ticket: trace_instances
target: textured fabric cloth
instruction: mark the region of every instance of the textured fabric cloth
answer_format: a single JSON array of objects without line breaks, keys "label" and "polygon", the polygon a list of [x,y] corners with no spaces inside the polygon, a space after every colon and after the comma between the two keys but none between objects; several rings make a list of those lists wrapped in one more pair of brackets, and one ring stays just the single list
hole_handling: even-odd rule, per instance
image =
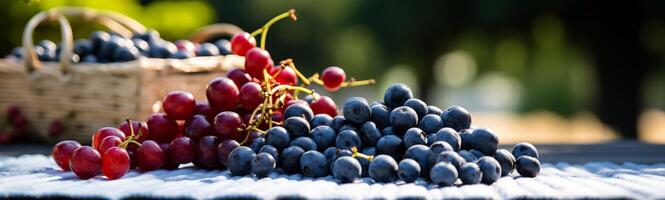
[{"label": "textured fabric cloth", "polygon": [[646,165],[631,163],[615,164],[607,162],[595,162],[582,165],[573,165],[565,163],[544,164],[539,176],[535,178],[522,178],[514,172],[510,177],[503,177],[492,185],[461,185],[449,187],[440,187],[429,184],[421,179],[409,185],[399,181],[387,184],[375,183],[367,177],[351,184],[339,184],[331,176],[315,179],[294,175],[286,175],[274,173],[268,178],[259,179],[251,176],[237,177],[231,176],[227,170],[204,170],[185,166],[177,170],[160,170],[142,173],[133,170],[119,180],[108,181],[101,175],[89,180],[80,180],[71,172],[61,172],[49,156],[37,155],[23,155],[18,157],[0,157],[0,198],[25,197],[54,197],[123,199],[128,197],[209,199],[214,198],[248,198],[271,199],[281,198],[336,199],[359,199],[382,198],[388,199],[409,198],[434,199],[451,198],[479,198],[502,199],[527,198],[552,198],[556,199],[597,198],[665,199],[665,164]]}]

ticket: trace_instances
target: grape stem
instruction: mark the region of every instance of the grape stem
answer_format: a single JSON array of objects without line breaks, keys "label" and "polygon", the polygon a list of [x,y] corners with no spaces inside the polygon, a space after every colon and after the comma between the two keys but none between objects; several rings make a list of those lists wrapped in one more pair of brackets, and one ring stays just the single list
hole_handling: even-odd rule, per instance
[{"label": "grape stem", "polygon": [[293,21],[297,21],[297,17],[295,13],[295,9],[291,9],[273,18],[267,22],[267,23],[257,30],[251,33],[253,37],[259,34],[262,34],[261,39],[260,48],[265,49],[265,43],[267,35],[268,32],[270,27],[275,23],[285,18],[290,17]]}]

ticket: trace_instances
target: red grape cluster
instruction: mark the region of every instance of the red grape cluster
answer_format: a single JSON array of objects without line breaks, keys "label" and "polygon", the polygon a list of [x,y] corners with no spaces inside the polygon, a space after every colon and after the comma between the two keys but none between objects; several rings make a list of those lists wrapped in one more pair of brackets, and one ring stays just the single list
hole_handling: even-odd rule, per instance
[{"label": "red grape cluster", "polygon": [[[171,91],[162,101],[162,113],[151,114],[145,122],[128,120],[117,127],[103,127],[92,135],[92,146],[82,146],[76,141],[63,141],[55,145],[52,155],[57,164],[65,171],[71,170],[79,177],[85,179],[92,178],[100,172],[109,179],[116,179],[121,177],[131,169],[146,171],[161,169],[176,169],[181,164],[192,163],[196,166],[207,169],[219,169],[227,166],[229,155],[236,147],[249,145],[257,138],[263,138],[269,128],[284,124],[284,119],[290,116],[299,116],[304,113],[287,109],[291,105],[298,104],[297,108],[307,111],[311,115],[318,114],[337,115],[336,103],[329,97],[320,95],[306,87],[316,82],[332,92],[344,87],[374,84],[373,80],[357,81],[353,79],[347,80],[345,72],[340,67],[328,67],[322,73],[307,77],[302,74],[291,59],[286,59],[276,65],[265,47],[265,38],[270,26],[281,19],[288,18],[296,19],[293,9],[274,18],[261,28],[251,34],[244,32],[234,35],[231,39],[231,49],[233,53],[245,57],[245,68],[232,69],[225,76],[214,79],[208,84],[206,91],[206,101],[196,101],[191,93],[183,91]],[[255,36],[262,33],[261,48],[257,47]],[[305,96],[306,101],[300,100],[301,96]]]},{"label": "red grape cluster", "polygon": [[0,128],[0,144],[4,144],[9,143],[13,140],[19,139],[23,139],[26,135],[25,133],[28,131],[29,123],[26,116],[25,116],[20,108],[16,106],[9,106],[6,113],[7,119],[2,121]]}]

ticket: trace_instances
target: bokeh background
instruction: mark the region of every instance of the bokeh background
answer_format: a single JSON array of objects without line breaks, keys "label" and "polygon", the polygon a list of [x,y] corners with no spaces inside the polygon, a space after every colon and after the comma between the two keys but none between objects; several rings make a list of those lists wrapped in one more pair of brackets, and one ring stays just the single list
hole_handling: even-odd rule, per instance
[{"label": "bokeh background", "polygon": [[[464,106],[472,112],[474,125],[495,129],[504,143],[527,141],[542,143],[592,143],[624,138],[665,144],[665,1],[613,1],[591,2],[566,0],[558,1],[495,1],[489,0],[465,1],[394,1],[367,0],[363,1],[338,0],[302,1],[292,0],[200,1],[104,0],[0,0],[0,49],[0,54],[5,55],[18,46],[25,23],[36,13],[57,6],[84,6],[123,13],[160,32],[163,38],[173,40],[185,38],[199,27],[214,23],[232,23],[250,32],[258,28],[276,14],[295,7],[299,17],[297,22],[280,22],[272,28],[266,46],[275,60],[293,58],[306,74],[316,73],[328,66],[336,65],[344,68],[348,75],[361,79],[375,78],[378,83],[374,86],[353,88],[330,94],[339,105],[349,96],[363,96],[372,101],[381,99],[384,89],[394,82],[402,82],[412,86],[417,97],[443,108],[455,104]],[[72,20],[76,38],[86,37],[93,30],[102,29],[99,25]],[[59,40],[57,25],[39,27],[35,39]]]}]

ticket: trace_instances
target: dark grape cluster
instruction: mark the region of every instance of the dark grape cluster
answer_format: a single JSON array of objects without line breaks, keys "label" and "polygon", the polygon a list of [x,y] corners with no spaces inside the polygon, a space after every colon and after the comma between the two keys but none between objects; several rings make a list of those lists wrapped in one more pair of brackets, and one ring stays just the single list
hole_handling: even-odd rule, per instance
[{"label": "dark grape cluster", "polygon": [[[213,43],[194,43],[188,40],[179,40],[172,42],[160,38],[159,32],[153,30],[149,30],[144,33],[135,33],[132,37],[128,38],[112,32],[96,31],[91,33],[88,39],[79,39],[74,42],[72,62],[97,63],[102,63],[123,62],[135,60],[140,57],[157,58],[167,58],[182,59],[199,56],[214,56],[231,54],[231,44],[229,40],[223,39],[217,41]],[[62,46],[51,41],[47,40],[41,40],[34,48],[35,53],[40,61],[59,61]],[[22,47],[16,47],[9,56],[15,58],[22,58],[23,52]]]}]

